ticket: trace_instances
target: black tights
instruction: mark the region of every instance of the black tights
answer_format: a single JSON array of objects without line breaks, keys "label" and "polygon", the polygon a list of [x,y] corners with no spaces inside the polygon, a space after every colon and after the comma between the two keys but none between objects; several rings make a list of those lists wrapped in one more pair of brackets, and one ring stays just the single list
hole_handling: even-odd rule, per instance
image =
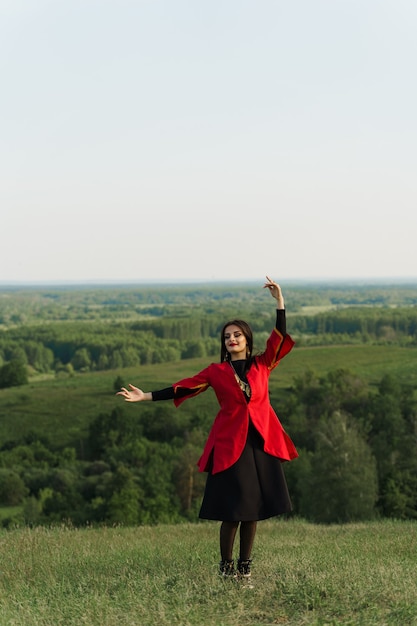
[{"label": "black tights", "polygon": [[240,522],[240,559],[245,561],[250,559],[257,526],[257,521],[239,522],[229,522],[225,521],[221,523],[220,532],[220,545],[221,559],[229,561],[233,559],[233,548],[237,530]]}]

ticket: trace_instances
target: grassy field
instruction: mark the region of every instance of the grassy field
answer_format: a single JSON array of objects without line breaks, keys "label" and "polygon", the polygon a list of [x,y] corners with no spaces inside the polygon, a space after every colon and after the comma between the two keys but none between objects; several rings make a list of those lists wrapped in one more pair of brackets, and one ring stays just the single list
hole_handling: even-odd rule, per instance
[{"label": "grassy field", "polygon": [[20,529],[0,532],[0,626],[172,626],[255,626],[279,624],[298,625],[404,626],[417,624],[417,523],[388,521],[340,526],[319,526],[296,520],[260,522],[253,557],[253,590],[233,581],[224,581],[217,576],[217,548],[218,524],[210,522],[192,525],[74,530],[65,528]]}]

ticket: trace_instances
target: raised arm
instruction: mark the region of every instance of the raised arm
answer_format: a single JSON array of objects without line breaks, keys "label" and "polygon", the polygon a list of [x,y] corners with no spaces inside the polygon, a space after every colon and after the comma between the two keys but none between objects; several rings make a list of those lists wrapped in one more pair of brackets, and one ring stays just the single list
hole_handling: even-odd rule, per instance
[{"label": "raised arm", "polygon": [[276,309],[276,322],[275,326],[278,331],[284,336],[286,335],[286,319],[284,298],[282,292],[280,285],[267,276],[267,281],[264,286],[264,288],[268,288],[271,294],[277,302]]},{"label": "raised arm", "polygon": [[267,281],[263,287],[269,289],[272,296],[277,302],[277,310],[284,310],[285,308],[284,298],[282,292],[280,285],[271,279],[270,277],[266,276]]}]

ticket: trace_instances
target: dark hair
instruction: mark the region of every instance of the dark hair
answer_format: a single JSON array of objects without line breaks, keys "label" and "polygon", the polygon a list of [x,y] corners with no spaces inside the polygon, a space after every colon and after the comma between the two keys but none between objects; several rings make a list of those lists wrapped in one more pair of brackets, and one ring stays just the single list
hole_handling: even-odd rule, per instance
[{"label": "dark hair", "polygon": [[253,345],[253,336],[252,331],[248,323],[242,320],[232,320],[225,323],[221,331],[221,337],[220,335],[221,344],[220,361],[222,362],[230,358],[229,354],[226,349],[225,342],[225,331],[228,326],[234,325],[239,327],[243,333],[246,339],[247,343],[248,352],[247,357],[250,361],[252,355]]}]

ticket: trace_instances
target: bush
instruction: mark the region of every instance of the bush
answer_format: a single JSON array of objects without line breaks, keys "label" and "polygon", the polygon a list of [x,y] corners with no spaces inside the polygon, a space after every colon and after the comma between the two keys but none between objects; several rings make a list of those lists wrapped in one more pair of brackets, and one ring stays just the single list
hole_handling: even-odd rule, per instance
[{"label": "bush", "polygon": [[0,368],[0,388],[5,388],[24,385],[28,382],[27,368],[25,364],[20,360],[12,360]]},{"label": "bush", "polygon": [[27,489],[23,481],[18,474],[10,470],[4,469],[0,469],[0,504],[4,506],[14,506],[19,505],[27,494]]}]

